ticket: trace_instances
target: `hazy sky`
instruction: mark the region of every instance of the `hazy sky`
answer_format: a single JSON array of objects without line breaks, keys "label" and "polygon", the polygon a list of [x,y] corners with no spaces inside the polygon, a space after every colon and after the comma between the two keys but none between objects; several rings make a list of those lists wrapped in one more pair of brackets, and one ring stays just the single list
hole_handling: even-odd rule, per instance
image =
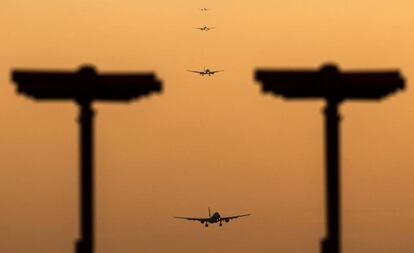
[{"label": "hazy sky", "polygon": [[[194,252],[288,252],[297,253],[320,252],[319,241],[324,236],[323,135],[322,101],[292,102],[262,94],[253,79],[254,70],[259,67],[299,67],[318,68],[323,62],[337,62],[342,69],[399,69],[406,79],[408,88],[382,102],[348,102],[341,107],[342,119],[343,240],[345,253],[410,253],[414,247],[414,171],[414,94],[410,88],[414,67],[414,0],[357,0],[247,1],[85,0],[57,1],[2,0],[0,5],[0,111],[0,252],[72,253],[78,233],[78,111],[73,102],[35,102],[17,94],[9,79],[12,68],[46,68],[75,70],[83,63],[95,64],[100,71],[155,71],[164,82],[164,93],[127,104],[96,104],[97,252],[189,253]],[[209,207],[225,215],[252,212],[252,216],[219,226],[204,227],[198,223],[176,220],[172,216],[205,216]],[[212,77],[203,77],[185,71],[205,67],[226,70]],[[204,25],[217,26],[214,30],[204,33],[191,27]],[[197,10],[202,7],[212,8],[207,14]]]}]

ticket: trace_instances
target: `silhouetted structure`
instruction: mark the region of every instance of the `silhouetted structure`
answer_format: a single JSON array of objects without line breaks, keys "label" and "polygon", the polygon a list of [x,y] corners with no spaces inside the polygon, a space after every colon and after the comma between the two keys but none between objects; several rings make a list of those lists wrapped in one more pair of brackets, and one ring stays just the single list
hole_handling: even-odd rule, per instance
[{"label": "silhouetted structure", "polygon": [[154,75],[150,73],[144,74],[139,73],[133,74],[97,74],[94,68],[86,65],[76,72],[38,71],[13,71],[12,76],[13,81],[17,83],[18,91],[19,92],[39,100],[74,100],[80,107],[80,115],[79,119],[80,127],[80,194],[80,217],[81,237],[78,241],[76,247],[76,253],[94,253],[94,162],[93,155],[94,151],[93,144],[93,121],[94,111],[91,104],[96,100],[113,102],[118,101],[130,101],[144,95],[148,95],[154,92],[161,92],[162,86],[160,81],[156,80]]},{"label": "silhouetted structure", "polygon": [[339,149],[340,145],[339,134],[339,124],[340,116],[337,109],[342,101],[351,99],[370,100],[379,100],[396,91],[404,88],[404,82],[398,71],[372,72],[340,72],[335,65],[325,65],[318,71],[307,70],[258,70],[255,74],[255,79],[262,83],[262,91],[272,93],[290,99],[325,99],[327,103],[325,110],[325,127],[326,191],[327,236],[321,243],[322,249],[322,253],[340,253],[341,245],[340,240],[341,236],[340,211],[340,168]]}]

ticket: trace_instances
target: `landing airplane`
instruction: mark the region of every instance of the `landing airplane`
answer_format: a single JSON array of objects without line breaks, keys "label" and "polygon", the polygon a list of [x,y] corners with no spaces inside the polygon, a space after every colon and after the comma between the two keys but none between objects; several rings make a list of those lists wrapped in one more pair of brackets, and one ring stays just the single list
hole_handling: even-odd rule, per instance
[{"label": "landing airplane", "polygon": [[187,71],[200,74],[201,76],[208,75],[210,76],[215,74],[215,73],[224,71],[225,70],[221,70],[213,71],[207,68],[206,70],[206,67],[203,71],[187,70]]},{"label": "landing airplane", "polygon": [[200,11],[208,11],[210,9],[204,8],[200,8]]},{"label": "landing airplane", "polygon": [[184,219],[194,221],[198,221],[202,223],[200,224],[204,224],[205,222],[205,227],[208,227],[208,223],[218,223],[218,221],[220,226],[224,225],[222,223],[224,220],[227,224],[230,220],[235,219],[241,217],[248,216],[251,214],[246,214],[233,216],[221,217],[219,213],[217,212],[216,212],[212,215],[211,216],[210,208],[208,209],[209,215],[210,216],[206,218],[202,218],[182,217],[176,216],[173,218]]},{"label": "landing airplane", "polygon": [[216,27],[210,27],[204,26],[202,27],[194,27],[194,29],[198,29],[202,31],[208,31],[213,29]]}]

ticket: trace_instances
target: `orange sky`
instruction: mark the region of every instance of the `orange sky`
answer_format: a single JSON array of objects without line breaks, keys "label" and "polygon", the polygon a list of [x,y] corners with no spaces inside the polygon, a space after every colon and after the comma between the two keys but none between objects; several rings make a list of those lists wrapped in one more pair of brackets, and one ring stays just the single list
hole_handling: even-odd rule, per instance
[{"label": "orange sky", "polygon": [[[414,247],[414,188],[412,184],[414,177],[414,94],[410,88],[414,70],[413,1],[358,0],[340,1],[317,0],[299,1],[206,1],[202,2],[176,1],[89,0],[53,1],[3,0],[0,4],[0,155],[0,197],[2,201],[0,215],[0,252],[74,252],[74,242],[78,235],[78,199],[77,108],[70,102],[36,102],[17,95],[10,81],[10,71],[14,68],[33,68],[76,69],[82,63],[93,63],[102,71],[155,71],[164,82],[164,93],[129,104],[96,104],[97,253],[120,252],[241,252],[319,252],[319,241],[324,236],[323,141],[322,101],[292,102],[262,94],[252,77],[256,67],[301,67],[318,68],[323,62],[334,61],[343,69],[399,69],[407,81],[407,90],[380,102],[349,102],[342,105],[343,229],[344,252],[365,253],[411,252]],[[172,219],[174,215],[202,216],[207,214],[207,206],[225,215],[250,212],[254,215],[225,225],[205,228],[200,224]],[[188,73],[185,69],[200,69],[205,66],[226,71],[210,78]],[[215,30],[204,33],[191,28],[200,25],[218,26]],[[211,13],[198,12],[199,7],[212,8]]]}]

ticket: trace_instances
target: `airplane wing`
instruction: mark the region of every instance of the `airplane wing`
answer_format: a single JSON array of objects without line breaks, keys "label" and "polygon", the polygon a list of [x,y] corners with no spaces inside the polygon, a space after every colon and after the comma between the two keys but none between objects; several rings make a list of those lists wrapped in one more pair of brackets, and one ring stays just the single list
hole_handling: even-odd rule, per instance
[{"label": "airplane wing", "polygon": [[218,70],[216,71],[210,71],[210,73],[214,74],[215,73],[225,71],[223,70]]},{"label": "airplane wing", "polygon": [[192,27],[195,29],[203,30],[203,27]]},{"label": "airplane wing", "polygon": [[187,71],[200,74],[204,72],[201,71],[187,70]]},{"label": "airplane wing", "polygon": [[204,222],[208,220],[208,218],[200,218],[184,217],[174,216],[174,218],[180,219],[184,219],[194,221],[202,221]]},{"label": "airplane wing", "polygon": [[242,217],[249,216],[252,214],[244,214],[242,215],[231,216],[225,217],[221,217],[220,220],[222,221],[226,221],[228,222],[230,220]]}]

